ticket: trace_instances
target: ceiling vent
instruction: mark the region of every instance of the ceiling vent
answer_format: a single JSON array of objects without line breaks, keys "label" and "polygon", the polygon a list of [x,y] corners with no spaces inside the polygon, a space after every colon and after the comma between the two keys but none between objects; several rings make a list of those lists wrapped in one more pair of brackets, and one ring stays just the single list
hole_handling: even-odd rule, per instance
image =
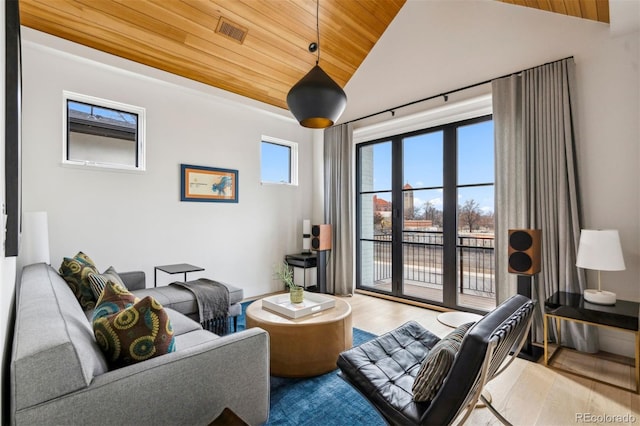
[{"label": "ceiling vent", "polygon": [[216,32],[224,36],[241,44],[243,43],[248,31],[247,29],[223,17],[220,17],[216,30]]}]

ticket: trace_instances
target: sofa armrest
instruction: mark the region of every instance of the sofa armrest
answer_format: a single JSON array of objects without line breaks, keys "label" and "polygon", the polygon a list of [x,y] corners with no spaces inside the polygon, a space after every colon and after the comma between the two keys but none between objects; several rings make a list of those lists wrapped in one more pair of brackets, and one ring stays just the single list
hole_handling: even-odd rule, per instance
[{"label": "sofa armrest", "polygon": [[146,279],[144,271],[129,271],[127,272],[119,272],[118,274],[129,291],[144,289],[146,288]]},{"label": "sofa armrest", "polygon": [[39,424],[45,419],[47,424],[67,424],[73,419],[84,424],[194,424],[208,424],[220,414],[225,407],[230,409],[249,424],[262,424],[268,419],[270,391],[269,364],[269,335],[264,329],[252,328],[247,330],[218,338],[203,330],[194,331],[194,342],[202,339],[202,343],[136,364],[106,373],[95,378],[87,388],[17,412],[17,424]]}]

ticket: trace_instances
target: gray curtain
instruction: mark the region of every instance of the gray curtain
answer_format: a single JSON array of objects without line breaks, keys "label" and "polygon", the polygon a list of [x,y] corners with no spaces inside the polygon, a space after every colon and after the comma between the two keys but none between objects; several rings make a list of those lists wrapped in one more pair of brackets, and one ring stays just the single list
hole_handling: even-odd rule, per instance
[{"label": "gray curtain", "polygon": [[[542,229],[542,271],[534,277],[532,295],[538,302],[532,333],[536,342],[543,342],[542,319],[545,300],[557,291],[580,293],[586,288],[585,273],[575,266],[580,230],[580,207],[575,150],[576,140],[575,64],[572,57],[528,70],[521,73],[492,81],[493,115],[496,142],[496,241],[495,245],[497,294],[498,303],[515,294],[516,276],[507,273],[508,229]],[[597,334],[592,327],[571,323],[563,333],[563,343],[583,351],[594,352],[598,348]]]},{"label": "gray curtain", "polygon": [[353,218],[354,200],[353,161],[352,124],[332,126],[324,131],[324,216],[325,222],[332,225],[332,249],[328,254],[327,277],[327,292],[339,295],[352,295],[354,291]]}]

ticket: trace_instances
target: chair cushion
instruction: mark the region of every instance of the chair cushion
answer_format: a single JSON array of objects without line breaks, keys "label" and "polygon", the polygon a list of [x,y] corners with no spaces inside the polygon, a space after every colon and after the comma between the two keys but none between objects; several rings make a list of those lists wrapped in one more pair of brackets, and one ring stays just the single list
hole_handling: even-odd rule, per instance
[{"label": "chair cushion", "polygon": [[132,364],[175,351],[175,343],[174,334],[169,316],[160,304],[151,297],[146,297],[131,306],[116,313],[108,316],[99,318],[93,322],[94,333],[97,343],[103,351],[111,368],[117,368]]},{"label": "chair cushion", "polygon": [[375,339],[341,353],[338,358],[337,364],[342,371],[343,377],[355,386],[361,392],[374,402],[375,406],[384,413],[385,417],[396,419],[396,423],[402,424],[407,423],[407,419],[419,418],[429,404],[413,401],[412,387],[423,360],[440,339],[415,321],[409,321],[403,325]]},{"label": "chair cushion", "polygon": [[412,387],[413,397],[415,401],[431,401],[441,386],[448,373],[459,350],[464,336],[468,330],[474,323],[471,322],[458,327],[438,342],[426,356],[416,377]]},{"label": "chair cushion", "polygon": [[91,258],[82,252],[79,252],[72,258],[65,257],[59,269],[59,273],[72,290],[78,301],[85,311],[94,308],[96,300],[91,289],[90,284],[87,276],[92,273],[99,273],[94,263]]}]

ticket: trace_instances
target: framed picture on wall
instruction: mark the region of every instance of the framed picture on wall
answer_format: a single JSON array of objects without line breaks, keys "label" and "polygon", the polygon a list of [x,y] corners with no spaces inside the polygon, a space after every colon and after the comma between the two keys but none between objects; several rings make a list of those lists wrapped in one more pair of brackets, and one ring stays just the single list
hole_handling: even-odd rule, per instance
[{"label": "framed picture on wall", "polygon": [[236,170],[181,164],[181,201],[212,202],[225,202],[238,203],[238,171]]}]

